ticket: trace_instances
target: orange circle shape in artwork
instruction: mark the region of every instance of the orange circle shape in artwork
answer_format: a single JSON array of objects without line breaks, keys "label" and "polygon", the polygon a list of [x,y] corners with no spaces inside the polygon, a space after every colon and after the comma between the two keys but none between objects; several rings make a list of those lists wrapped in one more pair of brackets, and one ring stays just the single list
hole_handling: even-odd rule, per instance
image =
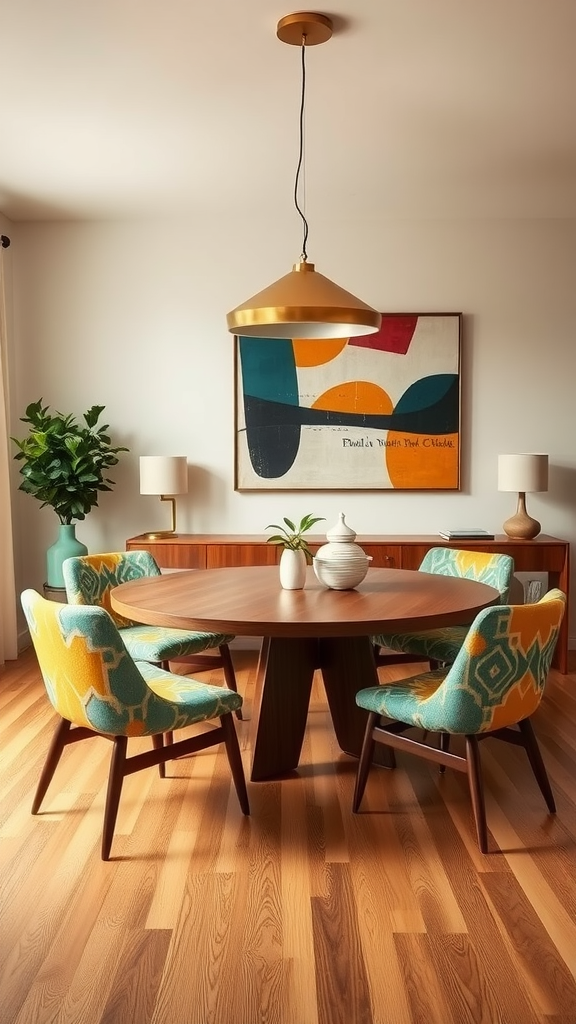
[{"label": "orange circle shape in artwork", "polygon": [[312,404],[312,408],[338,412],[372,415],[390,415],[393,410],[392,402],[387,392],[377,385],[368,381],[351,381],[344,382],[329,389],[319,396]]},{"label": "orange circle shape in artwork", "polygon": [[458,485],[459,448],[459,437],[456,433],[437,436],[411,433],[400,431],[389,431],[386,449],[386,463],[392,487],[399,489],[455,489]]},{"label": "orange circle shape in artwork", "polygon": [[329,362],[338,356],[346,346],[349,338],[341,339],[292,339],[295,364],[300,367],[306,367],[322,365]]}]

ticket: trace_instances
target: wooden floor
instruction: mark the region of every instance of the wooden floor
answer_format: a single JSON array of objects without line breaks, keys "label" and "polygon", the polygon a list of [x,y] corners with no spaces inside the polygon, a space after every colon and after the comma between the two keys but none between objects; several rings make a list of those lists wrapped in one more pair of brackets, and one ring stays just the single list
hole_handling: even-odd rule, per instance
[{"label": "wooden floor", "polygon": [[[32,794],[55,721],[31,651],[3,671],[0,680],[2,735],[1,813],[2,868],[0,1020],[6,1024],[366,1024],[576,1024],[576,676],[552,673],[535,725],[557,801],[558,815],[550,816],[520,750],[492,740],[482,744],[492,854],[478,853],[465,777],[401,755],[396,771],[373,769],[360,815],[350,813],[356,762],[335,747],[320,680],[315,686],[301,768],[291,779],[249,785],[252,817],[241,816],[220,749],[170,764],[166,781],[153,768],[126,779],[110,863],[100,861],[99,850],[109,744],[100,737],[67,749],[39,816],[29,814]],[[233,653],[248,715],[256,668],[255,652]],[[237,723],[247,762],[246,724]],[[406,665],[381,671],[405,676]]]}]

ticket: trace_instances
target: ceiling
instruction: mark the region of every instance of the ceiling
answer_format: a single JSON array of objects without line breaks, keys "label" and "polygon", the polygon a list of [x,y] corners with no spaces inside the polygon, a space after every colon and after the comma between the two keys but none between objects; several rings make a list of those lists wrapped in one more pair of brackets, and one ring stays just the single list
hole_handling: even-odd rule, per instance
[{"label": "ceiling", "polygon": [[[276,21],[296,8],[274,0],[70,0],[0,0],[0,211],[15,221],[178,215],[267,217],[290,205],[298,151],[300,50],[276,39]],[[576,2],[567,0],[335,0],[328,6],[310,8],[334,17],[335,31],[329,43],[307,49],[305,201],[317,217],[363,218],[480,217],[576,217]]]}]

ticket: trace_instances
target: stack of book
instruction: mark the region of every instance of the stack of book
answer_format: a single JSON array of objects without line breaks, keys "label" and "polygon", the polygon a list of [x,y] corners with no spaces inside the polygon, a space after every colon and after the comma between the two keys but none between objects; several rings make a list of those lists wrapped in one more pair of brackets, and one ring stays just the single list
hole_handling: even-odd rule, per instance
[{"label": "stack of book", "polygon": [[494,540],[494,534],[479,528],[471,528],[469,529],[457,529],[443,530],[439,531],[439,535],[446,540],[465,540],[465,541],[478,539],[487,540]]}]

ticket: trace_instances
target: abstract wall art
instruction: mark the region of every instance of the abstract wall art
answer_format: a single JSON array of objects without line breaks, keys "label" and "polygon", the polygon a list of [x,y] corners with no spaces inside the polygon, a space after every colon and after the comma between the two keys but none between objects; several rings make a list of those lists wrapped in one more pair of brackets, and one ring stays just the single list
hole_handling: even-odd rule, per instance
[{"label": "abstract wall art", "polygon": [[462,313],[397,314],[384,312],[380,332],[368,336],[325,340],[236,337],[235,489],[240,490],[411,490],[458,490],[460,477],[460,362]]}]

